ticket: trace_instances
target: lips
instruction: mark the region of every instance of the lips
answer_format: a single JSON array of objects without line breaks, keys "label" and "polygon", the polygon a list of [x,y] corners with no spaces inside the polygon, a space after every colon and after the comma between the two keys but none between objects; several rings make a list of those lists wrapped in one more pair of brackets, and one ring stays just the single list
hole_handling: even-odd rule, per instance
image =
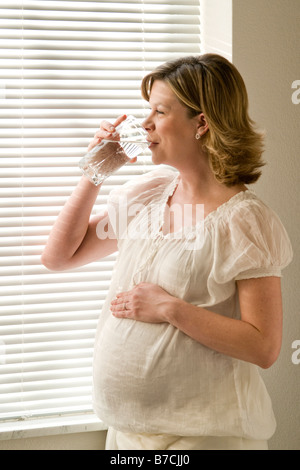
[{"label": "lips", "polygon": [[151,150],[154,150],[155,146],[159,144],[155,142],[152,142],[150,143],[148,148]]},{"label": "lips", "polygon": [[147,142],[149,142],[149,147],[153,146],[158,144],[158,142],[153,141],[149,139],[147,139]]}]

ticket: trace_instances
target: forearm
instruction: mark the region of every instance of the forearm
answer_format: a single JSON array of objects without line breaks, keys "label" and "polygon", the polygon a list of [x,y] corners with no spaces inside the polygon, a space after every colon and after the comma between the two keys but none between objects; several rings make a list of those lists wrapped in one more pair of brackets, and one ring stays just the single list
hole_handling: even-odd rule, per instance
[{"label": "forearm", "polygon": [[237,282],[241,315],[241,320],[228,317],[188,303],[168,293],[156,284],[146,283],[141,283],[129,290],[118,294],[111,304],[111,310],[113,315],[120,318],[126,318],[151,323],[169,323],[196,341],[213,350],[238,359],[256,364],[263,368],[268,368],[275,362],[280,351],[282,334],[282,308],[280,282],[280,278],[274,277],[265,277],[260,279],[250,279]]},{"label": "forearm", "polygon": [[264,368],[269,367],[269,357],[268,342],[266,342],[261,332],[253,325],[245,321],[230,318],[187,303],[179,299],[174,299],[172,303],[166,311],[166,318],[168,322],[192,338],[205,346],[223,354],[242,360],[256,364]]},{"label": "forearm", "polygon": [[97,187],[90,182],[83,176],[75,189],[61,211],[54,224],[51,231],[42,256],[42,260],[43,264],[48,265],[51,269],[51,265],[57,265],[72,257],[82,242],[86,234],[88,228],[91,212],[99,192],[99,186]]}]

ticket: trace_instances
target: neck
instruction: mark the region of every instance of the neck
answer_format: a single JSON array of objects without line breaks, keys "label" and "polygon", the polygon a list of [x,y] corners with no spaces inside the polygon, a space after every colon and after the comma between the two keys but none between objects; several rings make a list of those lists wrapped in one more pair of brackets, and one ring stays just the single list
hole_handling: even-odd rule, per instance
[{"label": "neck", "polygon": [[215,178],[213,173],[209,165],[207,156],[202,156],[197,160],[196,164],[191,165],[187,164],[182,168],[179,169],[180,175],[180,185],[183,192],[188,196],[192,198],[199,198],[203,199],[204,196],[216,191],[220,186],[224,187]]},{"label": "neck", "polygon": [[187,165],[184,167],[179,169],[180,177],[178,188],[180,191],[187,199],[197,201],[207,201],[215,199],[220,199],[230,197],[240,191],[247,189],[245,185],[241,184],[230,187],[228,187],[217,181],[209,165],[207,156],[203,158],[199,158],[196,165]]}]

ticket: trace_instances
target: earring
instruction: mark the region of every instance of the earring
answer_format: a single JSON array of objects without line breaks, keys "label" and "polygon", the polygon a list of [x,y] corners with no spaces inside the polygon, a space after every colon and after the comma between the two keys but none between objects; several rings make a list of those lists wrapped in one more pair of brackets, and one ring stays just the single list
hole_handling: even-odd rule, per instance
[{"label": "earring", "polygon": [[195,136],[195,137],[197,140],[201,139],[201,136],[198,132]]}]

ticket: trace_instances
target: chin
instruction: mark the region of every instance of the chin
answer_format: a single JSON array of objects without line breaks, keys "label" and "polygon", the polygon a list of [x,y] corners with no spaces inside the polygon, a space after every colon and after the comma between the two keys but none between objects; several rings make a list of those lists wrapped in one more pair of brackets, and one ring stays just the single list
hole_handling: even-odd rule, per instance
[{"label": "chin", "polygon": [[164,164],[168,165],[172,164],[168,160],[165,155],[159,153],[152,150],[151,149],[152,155],[152,160],[153,164],[157,165]]},{"label": "chin", "polygon": [[152,152],[152,163],[156,165],[158,165],[164,163],[165,163],[162,158],[161,159],[158,155],[154,155],[156,154]]}]

